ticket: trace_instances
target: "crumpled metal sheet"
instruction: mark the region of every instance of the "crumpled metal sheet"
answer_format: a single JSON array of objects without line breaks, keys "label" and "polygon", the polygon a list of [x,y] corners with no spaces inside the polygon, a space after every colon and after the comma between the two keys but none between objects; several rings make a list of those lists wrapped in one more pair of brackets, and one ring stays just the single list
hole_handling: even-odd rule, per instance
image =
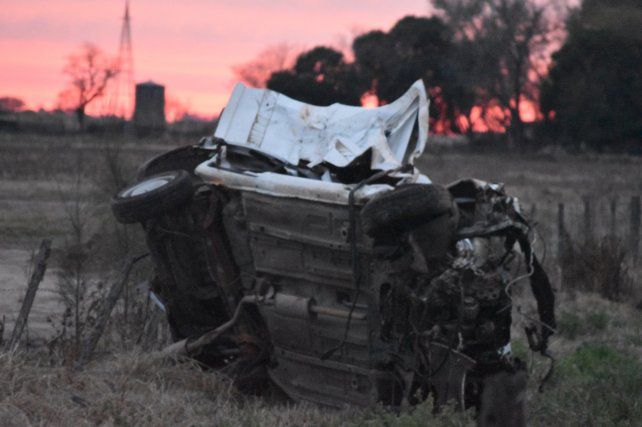
[{"label": "crumpled metal sheet", "polygon": [[[390,170],[405,164],[411,164],[424,150],[428,132],[428,100],[423,82],[419,79],[397,100],[387,105],[373,109],[336,104],[325,107],[316,106],[297,101],[279,93],[270,90],[249,88],[241,83],[237,84],[220,119],[215,136],[224,140],[229,144],[242,146],[266,153],[295,165],[301,160],[306,161],[310,167],[325,162],[340,167],[345,167],[371,147],[373,151],[371,167],[376,170]],[[417,125],[417,139],[412,144],[409,138]]]}]

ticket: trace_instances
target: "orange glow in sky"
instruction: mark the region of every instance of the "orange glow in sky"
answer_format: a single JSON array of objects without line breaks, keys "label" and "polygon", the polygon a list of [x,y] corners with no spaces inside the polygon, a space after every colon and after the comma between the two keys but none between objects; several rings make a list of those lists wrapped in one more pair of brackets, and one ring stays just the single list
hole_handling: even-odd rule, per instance
[{"label": "orange glow in sky", "polygon": [[[348,2],[335,0],[184,0],[180,2],[169,0],[132,0],[130,4],[135,81],[151,80],[165,85],[168,95],[186,105],[190,112],[209,117],[217,115],[225,104],[235,82],[232,66],[250,61],[268,46],[286,42],[305,48],[321,45],[345,47],[353,35],[372,29],[388,29],[400,18],[408,14],[425,15],[429,12],[427,0],[352,0]],[[66,81],[62,72],[67,56],[77,51],[84,42],[94,43],[111,56],[116,57],[125,0],[21,0],[2,2],[0,17],[0,96],[16,96],[22,98],[29,108],[52,108]]]},{"label": "orange glow in sky", "polygon": [[361,103],[362,106],[370,109],[375,108],[379,106],[379,100],[376,94],[370,91],[363,94],[360,99]]}]

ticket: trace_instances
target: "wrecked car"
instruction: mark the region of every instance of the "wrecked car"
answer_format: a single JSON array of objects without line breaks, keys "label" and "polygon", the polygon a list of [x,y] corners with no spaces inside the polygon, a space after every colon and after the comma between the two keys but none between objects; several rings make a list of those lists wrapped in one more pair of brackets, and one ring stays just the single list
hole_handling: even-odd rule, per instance
[{"label": "wrecked car", "polygon": [[[237,85],[213,135],[192,146],[179,148],[152,159],[140,168],[137,182],[117,193],[111,206],[118,221],[143,225],[154,268],[152,292],[165,309],[175,342],[172,351],[191,356],[234,377],[239,387],[252,391],[273,383],[291,398],[332,406],[382,404],[394,408],[432,396],[438,404],[453,400],[461,407],[479,406],[486,379],[498,373],[514,374],[524,367],[511,353],[512,286],[528,277],[540,316],[527,331],[532,349],[545,353],[555,322],[551,285],[531,246],[532,231],[515,198],[507,195],[502,186],[468,178],[445,186],[434,184],[414,166],[414,160],[423,153],[428,133],[428,102],[421,80],[396,102],[371,110],[340,105],[316,108],[271,91]],[[526,273],[515,267],[519,259]]]}]

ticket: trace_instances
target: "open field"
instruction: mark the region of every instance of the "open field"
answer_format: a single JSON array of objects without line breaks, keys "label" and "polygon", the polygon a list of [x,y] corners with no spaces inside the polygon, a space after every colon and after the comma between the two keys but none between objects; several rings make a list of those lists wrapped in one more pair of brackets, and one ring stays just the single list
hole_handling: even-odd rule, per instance
[{"label": "open field", "polygon": [[[131,349],[114,348],[79,374],[62,367],[48,367],[49,360],[37,351],[22,358],[0,355],[0,426],[13,419],[14,425],[79,424],[136,425],[420,425],[430,416],[429,406],[405,412],[398,418],[379,409],[330,411],[315,406],[239,396],[223,379],[190,366],[151,366],[139,350]],[[55,292],[60,272],[60,249],[70,237],[69,210],[77,207],[85,221],[83,238],[95,250],[97,260],[88,267],[94,277],[109,278],[120,266],[123,258],[114,241],[115,231],[108,204],[118,179],[131,180],[138,164],[157,153],[191,141],[162,140],[158,141],[114,140],[82,136],[63,138],[0,134],[0,319],[5,315],[7,331],[11,331],[24,291],[30,256],[42,238],[53,238],[53,252],[49,268],[35,302],[29,326],[30,338],[34,344],[50,338],[63,309]],[[563,290],[558,297],[559,332],[550,344],[558,360],[556,372],[542,394],[535,392],[548,363],[540,357],[529,354],[521,326],[525,320],[516,315],[514,350],[528,360],[532,375],[529,387],[530,418],[533,425],[642,425],[642,312],[634,307],[640,299],[640,266],[631,269],[637,291],[628,303],[609,302],[595,295]],[[630,197],[642,195],[642,159],[619,156],[522,155],[472,154],[440,151],[426,154],[419,162],[420,169],[437,183],[446,183],[467,176],[506,184],[508,192],[520,198],[527,213],[534,213],[542,237],[537,251],[547,251],[546,265],[558,286],[556,251],[557,204],[565,203],[569,231],[576,237],[582,232],[583,196],[593,198],[595,234],[604,234],[609,227],[608,205],[616,198],[616,232],[620,238],[629,238],[628,218]],[[437,425],[466,425],[471,419],[441,416]],[[116,173],[108,167],[115,158],[123,169]],[[136,226],[128,232],[137,235]]]}]

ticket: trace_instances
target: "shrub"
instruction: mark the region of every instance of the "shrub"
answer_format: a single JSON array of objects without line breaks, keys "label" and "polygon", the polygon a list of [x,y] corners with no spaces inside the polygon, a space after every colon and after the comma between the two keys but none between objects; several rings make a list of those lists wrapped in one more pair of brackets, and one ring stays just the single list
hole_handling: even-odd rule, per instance
[{"label": "shrub", "polygon": [[601,240],[591,239],[579,243],[566,236],[566,250],[561,259],[563,267],[563,282],[565,287],[584,291],[595,292],[610,300],[619,301],[633,294],[634,288],[633,281],[626,262],[628,256],[626,248],[622,241],[609,235]]}]

